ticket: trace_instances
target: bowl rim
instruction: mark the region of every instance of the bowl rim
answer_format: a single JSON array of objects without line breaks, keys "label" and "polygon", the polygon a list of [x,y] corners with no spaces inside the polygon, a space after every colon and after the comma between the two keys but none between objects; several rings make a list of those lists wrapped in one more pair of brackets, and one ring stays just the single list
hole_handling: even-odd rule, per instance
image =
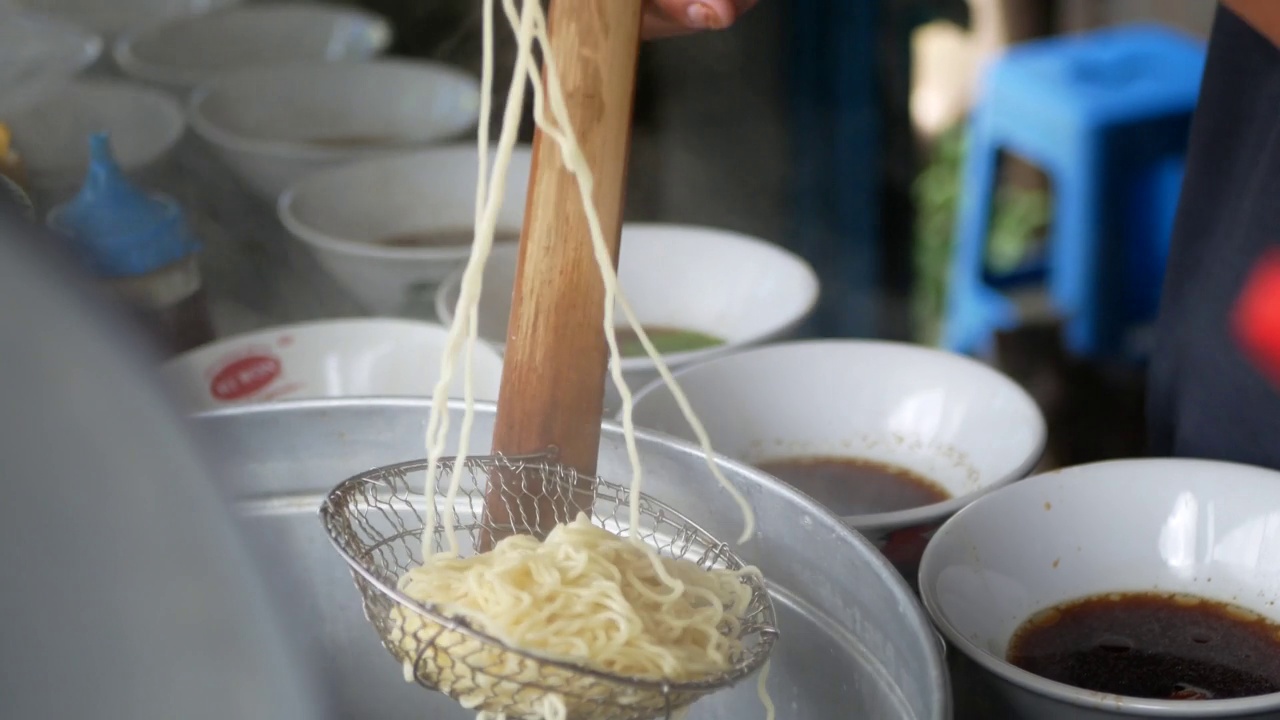
[{"label": "bowl rim", "polygon": [[393,69],[438,77],[464,85],[478,98],[480,90],[478,79],[460,68],[434,60],[376,58],[367,60],[323,62],[296,61],[250,67],[218,75],[195,88],[188,97],[186,108],[189,123],[199,137],[211,145],[233,151],[281,159],[337,161],[363,157],[392,156],[448,143],[448,139],[475,125],[479,115],[479,103],[468,112],[465,119],[447,126],[442,123],[440,132],[427,137],[408,139],[401,143],[374,146],[328,147],[302,141],[251,137],[223,127],[205,116],[203,108],[213,94],[229,85],[252,78],[280,74],[353,70],[375,72],[385,69]]},{"label": "bowl rim", "polygon": [[[440,323],[410,318],[371,316],[346,317],[317,319],[266,326],[216,339],[168,359],[161,364],[162,370],[169,371],[196,363],[206,356],[234,350],[239,346],[248,343],[259,342],[282,333],[321,330],[344,330],[353,328],[384,329],[396,332],[416,331],[447,336],[450,328]],[[476,346],[502,363],[502,355],[489,343],[478,337]]]},{"label": "bowl rim", "polygon": [[392,29],[389,20],[380,14],[355,6],[326,3],[309,3],[296,0],[266,4],[246,4],[241,0],[236,0],[230,4],[197,14],[182,14],[134,28],[119,35],[111,44],[110,54],[115,63],[128,75],[136,79],[173,88],[192,88],[220,74],[202,70],[176,68],[140,57],[134,47],[141,42],[154,38],[177,26],[197,24],[222,16],[296,13],[298,15],[327,16],[337,21],[348,19],[364,23],[369,29],[374,41],[365,57],[375,57],[385,52],[391,45]]},{"label": "bowl rim", "polygon": [[[714,226],[679,223],[634,222],[622,224],[623,231],[666,234],[689,233],[718,235],[774,254],[778,263],[789,263],[808,279],[806,291],[795,314],[784,322],[755,331],[737,340],[728,341],[714,347],[661,355],[674,374],[689,364],[698,364],[739,351],[791,331],[812,314],[820,299],[821,293],[820,279],[811,264],[801,256],[780,245],[755,236]],[[459,286],[466,268],[457,268],[438,285],[434,295],[435,310],[442,323],[452,322],[453,308],[446,298],[452,287]],[[623,358],[621,368],[624,373],[657,369],[655,365],[647,356]],[[629,384],[632,395],[638,397],[640,391],[648,385],[633,387]],[[505,354],[505,345],[489,342]],[[606,376],[606,383],[612,388],[612,376]],[[519,252],[514,249],[499,251],[496,247],[493,252]]]},{"label": "bowl rim", "polygon": [[[946,519],[985,495],[1024,479],[1042,459],[1047,443],[1047,423],[1042,409],[1029,392],[1010,377],[990,366],[973,358],[945,350],[902,341],[852,338],[816,338],[773,343],[740,349],[732,354],[734,359],[772,352],[818,348],[829,350],[833,347],[846,350],[877,349],[912,355],[937,358],[967,373],[989,378],[993,386],[1022,401],[1030,410],[1035,423],[1033,439],[1024,456],[1014,467],[994,480],[971,491],[940,502],[898,511],[842,516],[843,521],[859,531],[874,532],[930,525]],[[730,359],[726,355],[678,368],[672,375],[678,383],[694,372],[707,370],[704,366]],[[664,379],[656,378],[635,393],[635,403],[648,395],[666,390]]]},{"label": "bowl rim", "polygon": [[64,85],[78,77],[100,60],[106,51],[107,41],[102,33],[93,31],[63,17],[26,10],[18,5],[9,22],[22,26],[28,32],[34,32],[47,42],[65,43],[65,53],[44,58],[45,62],[53,72],[48,73],[44,84],[19,81],[16,85],[16,97],[20,99],[15,102],[12,97],[6,97],[0,104],[0,109],[7,114],[40,102],[48,95],[53,95]]},{"label": "bowl rim", "polygon": [[[281,193],[276,204],[276,214],[281,223],[292,236],[304,244],[347,257],[366,259],[446,262],[466,259],[470,256],[471,244],[452,247],[437,247],[421,248],[384,246],[370,242],[346,239],[319,229],[303,221],[295,211],[297,200],[312,184],[328,180],[335,175],[385,164],[413,164],[426,158],[457,154],[463,152],[478,153],[476,146],[461,142],[454,142],[422,148],[409,153],[366,158],[333,166],[305,176]],[[513,156],[519,155],[532,156],[532,144],[515,145]]]},{"label": "bowl rim", "polygon": [[99,15],[98,13],[69,9],[50,12],[48,16],[62,18],[76,25],[101,36],[105,44],[103,51],[105,57],[110,55],[114,41],[124,34],[173,20],[192,17],[224,10],[243,3],[247,0],[208,0],[206,8],[192,8],[192,0],[180,0],[178,4],[183,7],[175,11],[163,13],[159,16],[140,23],[128,24],[113,24],[109,27],[104,27],[88,20]]},{"label": "bowl rim", "polygon": [[[188,125],[181,103],[162,91],[128,79],[108,77],[78,77],[69,81],[62,87],[39,102],[12,114],[9,119],[11,130],[16,118],[27,113],[37,112],[44,107],[76,94],[106,92],[128,95],[135,104],[148,104],[147,111],[164,116],[171,122],[168,132],[157,134],[164,138],[164,142],[156,144],[146,153],[130,161],[117,158],[124,170],[133,170],[146,167],[156,162],[175,150],[187,133]],[[63,164],[55,166],[35,167],[30,164],[28,156],[27,172],[35,178],[52,177],[61,177],[68,173],[79,172],[83,169],[76,164]]]},{"label": "bowl rim", "polygon": [[[920,563],[917,579],[920,598],[933,623],[943,635],[949,646],[955,647],[993,676],[1039,697],[1118,716],[1185,718],[1227,718],[1245,714],[1280,709],[1280,692],[1243,698],[1211,700],[1193,702],[1151,699],[1091,691],[1044,678],[1017,667],[976,644],[947,619],[936,596],[931,579],[935,576],[939,543],[938,538],[945,537],[949,527],[962,523],[984,503],[994,501],[993,496],[977,500],[959,511],[945,522],[926,547]],[[1268,474],[1280,479],[1280,472],[1241,463],[1181,457],[1115,459],[1071,466],[1038,474],[1017,484],[1029,488],[1070,478],[1075,482],[1087,479],[1091,473],[1102,467],[1125,467],[1164,468],[1166,473],[1183,468],[1198,467],[1231,473],[1245,470],[1252,474]],[[1105,488],[1111,483],[1100,483]],[[1063,598],[1063,603],[1074,598]]]}]

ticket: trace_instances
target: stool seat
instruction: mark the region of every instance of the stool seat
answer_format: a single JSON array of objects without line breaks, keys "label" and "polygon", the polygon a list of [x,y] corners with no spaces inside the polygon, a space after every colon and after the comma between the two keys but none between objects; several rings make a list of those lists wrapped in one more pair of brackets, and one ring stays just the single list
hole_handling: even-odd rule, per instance
[{"label": "stool seat", "polygon": [[1015,46],[992,64],[985,74],[981,103],[997,106],[1011,113],[1026,114],[1025,119],[1062,120],[1096,127],[1184,112],[1197,101],[1205,57],[1204,45],[1196,40],[1156,25],[1131,25],[1078,35],[1057,37]]},{"label": "stool seat", "polygon": [[[954,351],[972,353],[990,349],[995,331],[1013,329],[1019,320],[998,295],[1040,282],[1063,321],[1067,349],[1081,356],[1126,354],[1126,337],[1154,318],[1190,124],[1206,56],[1203,43],[1158,26],[1134,25],[1026,43],[1011,50],[987,68],[970,121],[954,241],[943,344]],[[1053,217],[1042,260],[1013,274],[995,275],[986,266],[986,251],[1000,152],[1013,152],[1048,174],[1054,195]]]}]

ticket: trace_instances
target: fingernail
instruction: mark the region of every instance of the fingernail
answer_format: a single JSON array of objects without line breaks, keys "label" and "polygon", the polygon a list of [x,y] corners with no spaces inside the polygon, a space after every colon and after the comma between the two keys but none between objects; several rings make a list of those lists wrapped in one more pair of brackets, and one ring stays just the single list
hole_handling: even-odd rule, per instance
[{"label": "fingernail", "polygon": [[722,23],[719,17],[708,5],[701,3],[696,3],[688,7],[687,13],[689,25],[694,28],[701,29],[718,29]]}]

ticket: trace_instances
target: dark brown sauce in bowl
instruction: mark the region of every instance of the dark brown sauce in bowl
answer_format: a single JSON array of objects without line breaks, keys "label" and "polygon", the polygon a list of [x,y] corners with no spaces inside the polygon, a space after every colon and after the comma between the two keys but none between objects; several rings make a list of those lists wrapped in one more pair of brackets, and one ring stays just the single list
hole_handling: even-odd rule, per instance
[{"label": "dark brown sauce in bowl", "polygon": [[1241,698],[1280,692],[1280,625],[1239,607],[1192,596],[1149,593],[1120,593],[1079,599],[1036,614],[1016,630],[1007,653],[1009,663],[1042,677],[1086,690],[1147,699],[1202,700]]},{"label": "dark brown sauce in bowl", "polygon": [[814,498],[842,517],[900,511],[933,504],[951,499],[951,494],[927,478],[902,468],[856,458],[824,457],[808,457],[772,460],[756,463],[758,468]]},{"label": "dark brown sauce in bowl", "polygon": [[[403,248],[437,248],[469,246],[474,238],[474,231],[469,228],[459,228],[405,233],[375,240],[374,244],[386,247]],[[519,241],[519,233],[499,231],[495,233],[494,242],[499,244]]]}]

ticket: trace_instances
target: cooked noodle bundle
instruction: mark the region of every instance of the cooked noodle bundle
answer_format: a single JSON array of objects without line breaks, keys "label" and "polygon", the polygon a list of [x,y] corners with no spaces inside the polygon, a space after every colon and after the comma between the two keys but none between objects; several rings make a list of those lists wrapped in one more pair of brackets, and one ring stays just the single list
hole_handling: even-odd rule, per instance
[{"label": "cooked noodle bundle", "polygon": [[743,649],[737,633],[751,600],[750,589],[740,581],[744,571],[706,570],[691,561],[660,556],[656,551],[592,525],[582,514],[574,522],[557,526],[542,543],[527,534],[504,539],[490,552],[465,558],[438,555],[401,577],[400,589],[413,600],[432,605],[515,648],[631,678],[680,682],[697,679],[728,670]]},{"label": "cooked noodle bundle", "polygon": [[[464,557],[437,553],[399,578],[398,588],[407,596],[515,648],[535,656],[632,679],[671,682],[695,681],[730,670],[744,649],[738,634],[753,597],[743,578],[757,570],[704,569],[692,561],[661,556],[653,547],[594,526],[584,514],[573,522],[556,526],[544,542],[526,534],[504,538],[490,552]],[[396,606],[392,611],[390,639],[399,651],[408,681],[417,674],[486,718],[526,718],[544,720],[592,717],[602,705],[642,707],[655,715],[661,713],[668,698],[644,687],[601,682],[591,675],[514,653]],[[773,710],[763,691],[763,672],[759,686],[770,718]],[[679,695],[669,699],[679,706]]]}]

